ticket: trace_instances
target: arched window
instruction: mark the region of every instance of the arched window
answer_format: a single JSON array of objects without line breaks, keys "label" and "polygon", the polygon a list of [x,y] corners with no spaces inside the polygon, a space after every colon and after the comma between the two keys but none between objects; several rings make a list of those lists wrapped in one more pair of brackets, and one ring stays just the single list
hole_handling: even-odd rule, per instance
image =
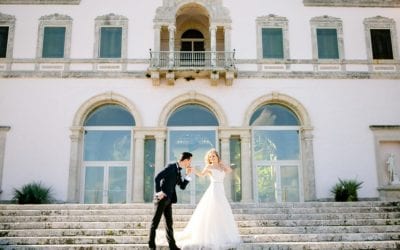
[{"label": "arched window", "polygon": [[299,133],[300,125],[298,117],[288,108],[279,104],[268,104],[260,107],[254,112],[250,120],[250,125],[252,126],[253,166],[255,167],[256,181],[254,188],[256,191],[256,200],[260,202],[299,201],[302,199],[300,170],[301,166],[301,161],[300,138]]},{"label": "arched window", "polygon": [[122,106],[115,104],[106,104],[97,108],[90,112],[84,122],[84,148],[83,161],[84,169],[83,184],[84,190],[82,199],[84,203],[126,203],[129,196],[128,186],[131,181],[128,177],[131,170],[132,154],[132,127],[136,124],[133,116]]},{"label": "arched window", "polygon": [[208,109],[200,105],[194,104],[189,104],[181,107],[174,111],[168,120],[167,126],[218,126],[218,122],[214,114]]},{"label": "arched window", "polygon": [[[168,154],[167,161],[176,161],[182,152],[187,151],[191,152],[193,154],[192,165],[201,170],[204,166],[204,156],[207,151],[212,148],[218,148],[217,133],[218,120],[212,112],[207,108],[198,104],[187,104],[176,109],[170,116],[167,123],[168,129],[168,143],[167,148]],[[198,178],[194,177],[188,191],[178,192],[180,203],[197,203],[208,185],[208,180],[205,178]]]}]

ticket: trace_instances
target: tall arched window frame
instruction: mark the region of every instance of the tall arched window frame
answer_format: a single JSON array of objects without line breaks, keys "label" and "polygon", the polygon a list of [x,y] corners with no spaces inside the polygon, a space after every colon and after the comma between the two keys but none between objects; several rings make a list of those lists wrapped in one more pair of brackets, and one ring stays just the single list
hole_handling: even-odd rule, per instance
[{"label": "tall arched window frame", "polygon": [[253,188],[255,191],[255,200],[258,202],[294,202],[303,200],[302,189],[301,150],[300,123],[298,118],[291,110],[280,104],[269,103],[260,107],[252,114],[250,121],[250,126],[252,126],[252,145],[254,176]]},{"label": "tall arched window frame", "polygon": [[[177,159],[183,151],[187,151],[193,154],[192,164],[197,170],[202,170],[204,166],[204,154],[211,148],[219,148],[217,129],[219,125],[218,121],[214,114],[207,108],[199,104],[186,104],[179,107],[169,116],[167,124],[168,129],[167,140],[167,161],[170,162],[178,160]],[[189,203],[194,204],[198,202],[207,187],[209,183],[207,178],[198,178],[193,174],[191,184],[183,191],[178,191],[178,201],[181,203]]]},{"label": "tall arched window frame", "polygon": [[115,104],[104,104],[91,111],[86,118],[84,123],[83,152],[82,191],[81,202],[86,203],[125,203],[130,201],[132,181],[130,177],[132,176],[132,168],[133,136],[132,127],[135,126],[135,121],[132,115],[122,106]]}]

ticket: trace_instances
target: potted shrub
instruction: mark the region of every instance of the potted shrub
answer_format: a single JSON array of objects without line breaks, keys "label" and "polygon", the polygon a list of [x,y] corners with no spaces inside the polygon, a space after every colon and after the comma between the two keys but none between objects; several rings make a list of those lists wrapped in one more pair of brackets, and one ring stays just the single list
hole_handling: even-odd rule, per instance
[{"label": "potted shrub", "polygon": [[335,201],[358,201],[358,189],[360,189],[363,183],[356,180],[355,179],[351,180],[343,180],[339,178],[339,182],[332,187],[331,192],[334,196]]},{"label": "potted shrub", "polygon": [[14,189],[14,195],[12,199],[15,203],[20,204],[45,204],[52,203],[54,200],[52,193],[52,191],[50,187],[46,187],[40,182],[32,182],[21,187],[23,188],[19,189]]}]

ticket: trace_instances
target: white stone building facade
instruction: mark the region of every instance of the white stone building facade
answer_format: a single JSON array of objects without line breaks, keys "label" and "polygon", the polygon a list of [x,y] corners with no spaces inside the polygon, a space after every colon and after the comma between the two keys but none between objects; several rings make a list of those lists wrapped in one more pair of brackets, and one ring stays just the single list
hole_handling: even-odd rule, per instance
[{"label": "white stone building facade", "polygon": [[[348,0],[252,0],[245,2],[230,0],[163,0],[143,1],[121,0],[2,0],[0,4],[0,190],[0,200],[11,200],[13,189],[34,181],[51,186],[58,201],[80,203],[115,203],[150,202],[153,191],[152,177],[168,162],[175,160],[182,150],[194,153],[194,165],[201,170],[205,151],[213,147],[218,149],[224,162],[231,164],[234,171],[225,182],[227,195],[232,202],[292,202],[330,199],[330,188],[341,179],[355,179],[364,183],[358,194],[361,199],[399,199],[400,187],[394,179],[400,177],[400,68],[399,49],[400,1]],[[207,180],[194,178],[189,190],[180,193],[181,203],[196,203],[207,185]],[[388,156],[393,156],[393,172],[388,171]]]}]

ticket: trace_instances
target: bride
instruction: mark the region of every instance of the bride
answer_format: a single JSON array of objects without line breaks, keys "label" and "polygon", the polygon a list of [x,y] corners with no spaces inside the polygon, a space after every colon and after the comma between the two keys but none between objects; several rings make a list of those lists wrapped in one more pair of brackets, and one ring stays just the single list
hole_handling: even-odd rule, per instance
[{"label": "bride", "polygon": [[233,170],[221,162],[218,153],[215,149],[210,149],[205,156],[205,167],[201,172],[195,171],[197,176],[209,176],[210,180],[210,184],[197,206],[185,229],[181,232],[177,232],[176,237],[177,245],[185,249],[229,249],[237,247],[241,242],[241,240],[235,220],[230,206],[225,195],[224,186],[223,182],[225,174]]}]

